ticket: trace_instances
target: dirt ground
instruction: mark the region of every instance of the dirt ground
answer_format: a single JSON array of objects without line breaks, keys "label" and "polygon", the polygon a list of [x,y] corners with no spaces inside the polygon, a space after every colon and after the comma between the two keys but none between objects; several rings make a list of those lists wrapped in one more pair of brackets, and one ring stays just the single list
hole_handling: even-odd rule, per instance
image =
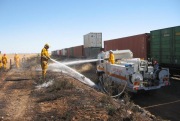
[{"label": "dirt ground", "polygon": [[[7,72],[1,72],[0,75],[0,120],[7,121],[62,121],[85,121],[83,120],[92,121],[128,121],[132,120],[137,121],[143,121],[160,120],[149,113],[136,106],[125,96],[122,101],[120,100],[114,99],[95,89],[83,84],[77,80],[62,73],[57,73],[49,71],[48,72],[46,80],[41,80],[41,72],[36,69],[38,60],[34,58],[27,60],[27,63],[23,64],[20,69],[13,68]],[[47,82],[53,81],[54,82],[51,86],[44,88],[38,88],[37,86],[41,85],[44,81]],[[86,68],[84,69],[87,72]]]}]

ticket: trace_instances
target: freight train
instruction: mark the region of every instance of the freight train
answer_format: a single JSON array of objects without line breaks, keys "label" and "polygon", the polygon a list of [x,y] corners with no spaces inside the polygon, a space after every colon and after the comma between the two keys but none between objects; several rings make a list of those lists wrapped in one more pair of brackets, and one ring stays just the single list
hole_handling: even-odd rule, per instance
[{"label": "freight train", "polygon": [[[177,27],[173,27],[155,30],[150,31],[150,33],[147,33],[131,36],[120,38],[108,40],[104,40],[104,49],[105,51],[114,50],[124,50],[128,49],[132,51],[134,56],[134,58],[139,58],[147,60],[150,58],[157,61],[160,65],[161,66],[170,68],[170,72],[176,72],[180,73],[180,26],[175,26]],[[86,40],[87,36],[86,34],[84,37],[84,45],[62,49],[60,50],[52,51],[52,55],[68,57],[83,58],[97,58],[97,56],[99,52],[102,47],[98,38],[98,44],[94,44],[96,40],[97,39],[93,37],[101,38],[102,40],[102,34],[98,33],[99,34],[91,33],[89,34],[88,35],[88,40],[87,39]],[[87,41],[90,43],[88,47],[86,46]],[[94,45],[98,45],[99,46],[94,46]]]}]

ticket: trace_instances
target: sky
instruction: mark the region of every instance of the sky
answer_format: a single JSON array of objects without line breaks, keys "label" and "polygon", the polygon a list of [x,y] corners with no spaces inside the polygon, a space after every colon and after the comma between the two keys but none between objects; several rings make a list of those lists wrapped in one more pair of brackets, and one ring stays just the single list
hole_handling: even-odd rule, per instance
[{"label": "sky", "polygon": [[118,38],[140,34],[144,33],[148,33],[153,30],[176,26],[180,26],[180,0],[0,0],[0,49],[1,53],[40,53],[41,50],[47,42],[50,46],[49,51],[58,50],[75,46],[83,45],[83,35],[87,34],[91,32],[102,32],[102,41]]}]

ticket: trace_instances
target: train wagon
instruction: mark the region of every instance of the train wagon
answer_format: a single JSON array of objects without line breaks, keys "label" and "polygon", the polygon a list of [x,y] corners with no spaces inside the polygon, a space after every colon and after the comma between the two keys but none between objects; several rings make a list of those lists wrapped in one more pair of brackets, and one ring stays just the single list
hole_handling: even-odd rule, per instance
[{"label": "train wagon", "polygon": [[180,26],[175,26],[177,27],[173,27],[161,29],[150,31],[150,57],[158,61],[161,66],[166,67],[170,67],[170,72],[174,72],[172,71],[175,70],[175,72],[180,72],[176,70],[180,70]]},{"label": "train wagon", "polygon": [[73,47],[73,57],[80,58],[82,58],[84,55],[84,46],[82,45],[78,46]]},{"label": "train wagon", "polygon": [[149,41],[150,35],[147,33],[143,33],[145,34],[141,34],[127,37],[120,38],[109,40],[104,41],[104,47],[105,51],[114,50],[124,50],[128,49],[132,51],[134,55],[135,58],[140,58],[147,59],[149,55]]}]

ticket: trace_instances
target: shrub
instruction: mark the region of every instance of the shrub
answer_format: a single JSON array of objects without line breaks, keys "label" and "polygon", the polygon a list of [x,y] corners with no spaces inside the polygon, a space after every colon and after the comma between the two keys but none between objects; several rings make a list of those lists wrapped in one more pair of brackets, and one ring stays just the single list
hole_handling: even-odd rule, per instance
[{"label": "shrub", "polygon": [[51,85],[48,89],[49,92],[57,91],[60,90],[71,89],[75,86],[67,80],[68,79],[63,78],[60,80],[55,80],[53,84],[54,85]]}]

